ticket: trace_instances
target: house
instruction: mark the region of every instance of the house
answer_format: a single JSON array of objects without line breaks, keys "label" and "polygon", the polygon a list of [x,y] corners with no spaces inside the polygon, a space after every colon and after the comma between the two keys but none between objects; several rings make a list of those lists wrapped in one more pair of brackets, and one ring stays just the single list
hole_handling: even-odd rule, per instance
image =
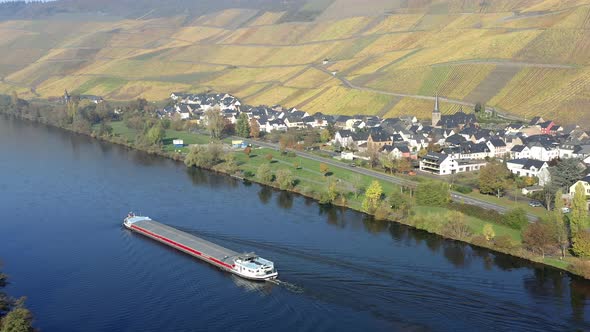
[{"label": "house", "polygon": [[384,146],[387,145],[392,145],[393,143],[392,137],[387,134],[384,130],[376,129],[372,129],[369,133],[367,140],[367,144],[369,149],[374,149],[378,150]]},{"label": "house", "polygon": [[362,132],[356,133],[349,130],[339,130],[335,135],[333,140],[333,144],[338,144],[342,147],[347,148],[351,150],[358,150],[360,146],[367,143],[368,137],[368,132]]},{"label": "house", "polygon": [[575,183],[569,188],[569,193],[571,197],[573,197],[575,193],[575,189],[578,184],[581,183],[584,187],[587,199],[590,199],[590,174],[588,174],[588,175]]},{"label": "house", "polygon": [[540,128],[541,132],[541,134],[554,134],[554,132],[553,128],[555,125],[556,124],[552,121],[547,121],[537,124]]},{"label": "house", "polygon": [[277,131],[286,131],[287,127],[283,120],[279,119],[275,119],[271,120],[267,120],[265,124],[260,127],[262,131],[269,133],[276,130]]},{"label": "house", "polygon": [[380,152],[383,153],[387,154],[393,158],[391,159],[400,159],[404,158],[411,159],[412,155],[410,150],[408,146],[404,145],[392,146],[394,145],[386,145],[381,148]]},{"label": "house", "polygon": [[448,175],[462,172],[475,171],[480,169],[487,164],[484,162],[480,162],[456,159],[449,155],[445,154],[430,152],[420,160],[420,170],[423,171],[439,175]]},{"label": "house", "polygon": [[486,143],[493,157],[499,158],[504,156],[508,151],[507,151],[505,142],[503,140],[496,138],[490,138]]},{"label": "house", "polygon": [[456,147],[452,147],[444,149],[443,148],[443,152],[452,156],[457,159],[472,160],[484,159],[492,156],[491,152],[488,146],[484,143],[474,143],[467,141]]},{"label": "house", "polygon": [[545,145],[539,142],[534,142],[529,144],[530,158],[542,161],[550,161],[559,157],[559,149],[552,146]]},{"label": "house", "polygon": [[525,145],[515,145],[510,151],[510,155],[511,159],[526,159],[530,158],[530,149]]},{"label": "house", "polygon": [[545,121],[542,117],[536,116],[532,118],[529,123],[530,126],[534,126],[539,124],[545,122]]},{"label": "house", "polygon": [[535,177],[539,179],[538,185],[543,186],[550,181],[549,167],[546,161],[537,160],[531,159],[514,159],[507,162],[507,167],[511,173],[524,177]]}]

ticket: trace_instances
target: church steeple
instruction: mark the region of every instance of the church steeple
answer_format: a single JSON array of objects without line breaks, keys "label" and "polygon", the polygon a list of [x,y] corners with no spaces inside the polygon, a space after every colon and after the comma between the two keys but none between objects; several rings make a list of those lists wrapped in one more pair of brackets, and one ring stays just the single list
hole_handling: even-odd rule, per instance
[{"label": "church steeple", "polygon": [[437,126],[441,119],[441,114],[439,108],[439,101],[438,94],[436,94],[435,99],[435,103],[434,108],[432,114],[432,126],[435,127]]}]

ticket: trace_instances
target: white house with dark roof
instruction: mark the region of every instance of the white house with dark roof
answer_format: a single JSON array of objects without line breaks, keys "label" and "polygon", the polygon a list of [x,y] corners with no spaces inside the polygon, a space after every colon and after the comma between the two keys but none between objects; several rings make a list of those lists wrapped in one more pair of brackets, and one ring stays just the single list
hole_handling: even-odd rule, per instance
[{"label": "white house with dark roof", "polygon": [[535,177],[539,179],[539,185],[543,186],[550,181],[549,167],[546,161],[543,161],[531,159],[514,159],[507,162],[507,167],[513,174],[524,177]]},{"label": "white house with dark roof", "polygon": [[430,152],[420,160],[420,170],[422,171],[440,175],[446,175],[479,170],[486,165],[486,162],[469,160],[457,159],[449,155],[445,154]]},{"label": "white house with dark roof", "polygon": [[490,138],[486,143],[493,157],[497,157],[498,158],[502,157],[508,152],[506,148],[506,145],[504,141],[498,138]]},{"label": "white house with dark roof", "polygon": [[530,149],[525,145],[515,145],[510,151],[510,155],[512,159],[529,159],[530,157]]}]

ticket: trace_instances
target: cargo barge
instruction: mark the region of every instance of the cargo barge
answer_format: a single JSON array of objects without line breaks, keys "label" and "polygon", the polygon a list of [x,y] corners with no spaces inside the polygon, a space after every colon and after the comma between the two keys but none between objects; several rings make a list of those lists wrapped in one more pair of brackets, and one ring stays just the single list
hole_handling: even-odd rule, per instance
[{"label": "cargo barge", "polygon": [[275,279],[278,275],[273,262],[259,257],[253,253],[243,253],[241,254],[182,231],[155,221],[148,217],[144,216],[136,216],[131,213],[124,219],[123,226],[131,230],[167,245],[211,264],[223,270],[234,274],[246,279],[261,281]]}]

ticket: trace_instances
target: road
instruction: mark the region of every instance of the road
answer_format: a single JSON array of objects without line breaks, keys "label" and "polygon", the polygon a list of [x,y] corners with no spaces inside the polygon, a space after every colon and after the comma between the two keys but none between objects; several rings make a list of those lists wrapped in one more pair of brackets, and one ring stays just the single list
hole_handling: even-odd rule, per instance
[{"label": "road", "polygon": [[[405,179],[360,167],[351,167],[341,162],[328,158],[322,157],[302,151],[290,150],[299,156],[336,167],[343,168],[353,172],[373,177],[379,180],[403,186],[415,188],[417,186],[418,182]],[[500,213],[506,213],[509,209],[507,207],[482,200],[456,192],[451,192],[451,199],[454,201],[477,206],[483,208],[496,211]],[[250,144],[277,150],[279,150],[278,144],[271,143],[248,139],[239,138]],[[527,216],[530,222],[537,221],[538,217],[529,213]]]}]

